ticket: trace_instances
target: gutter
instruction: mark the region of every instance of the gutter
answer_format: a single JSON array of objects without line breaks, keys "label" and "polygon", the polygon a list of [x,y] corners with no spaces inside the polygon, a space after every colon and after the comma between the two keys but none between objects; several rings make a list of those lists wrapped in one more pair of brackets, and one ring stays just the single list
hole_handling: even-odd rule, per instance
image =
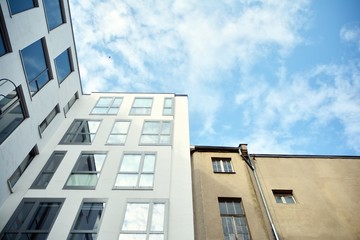
[{"label": "gutter", "polygon": [[254,176],[256,182],[256,186],[259,191],[261,198],[261,200],[265,208],[265,211],[271,227],[272,232],[276,240],[280,240],[279,238],[274,224],[272,218],[267,204],[258,178],[255,166],[251,159],[250,155],[248,153],[247,148],[247,144],[240,144],[238,150],[240,155],[246,163],[250,168],[251,169]]}]

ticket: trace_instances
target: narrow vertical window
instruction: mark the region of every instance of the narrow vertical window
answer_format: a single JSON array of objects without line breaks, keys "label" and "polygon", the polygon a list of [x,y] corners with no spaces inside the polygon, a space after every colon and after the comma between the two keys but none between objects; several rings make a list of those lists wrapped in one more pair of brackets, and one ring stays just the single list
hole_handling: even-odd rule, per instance
[{"label": "narrow vertical window", "polygon": [[98,180],[100,176],[100,173],[106,157],[106,153],[81,153],[81,154],[74,167],[65,185],[65,188],[70,188],[91,189],[95,189]]},{"label": "narrow vertical window", "polygon": [[14,14],[22,12],[27,10],[38,6],[37,0],[8,0],[9,6],[12,15],[13,14]]},{"label": "narrow vertical window", "polygon": [[100,124],[100,120],[81,120],[77,119],[79,120],[74,120],[72,124],[62,139],[60,143],[63,144],[91,144],[93,141]]},{"label": "narrow vertical window", "polygon": [[66,114],[70,109],[78,98],[79,98],[78,93],[77,91],[71,98],[68,102],[64,108],[64,114]]},{"label": "narrow vertical window", "polygon": [[219,206],[222,223],[224,238],[225,240],[242,239],[246,240],[250,240],[250,236],[248,228],[244,210],[241,203],[241,199],[237,199],[219,198]]},{"label": "narrow vertical window", "polygon": [[153,102],[153,98],[135,98],[131,109],[130,111],[130,115],[150,115],[151,113],[152,106]]},{"label": "narrow vertical window", "polygon": [[103,215],[104,215],[104,211],[106,203],[104,202],[95,202],[87,201],[83,202],[80,210],[76,218],[68,238],[68,240],[89,239],[97,239],[97,235],[99,230],[101,220]]},{"label": "narrow vertical window", "polygon": [[69,48],[56,57],[54,61],[55,61],[55,65],[58,81],[60,83],[65,80],[66,77],[73,71],[73,67],[72,65],[70,48]]},{"label": "narrow vertical window", "polygon": [[53,176],[56,170],[65,156],[66,152],[54,152],[48,160],[44,167],[34,182],[31,187],[33,189],[45,189],[49,183]]},{"label": "narrow vertical window", "polygon": [[0,57],[5,54],[12,51],[10,44],[10,43],[6,26],[2,12],[1,5],[0,8]]},{"label": "narrow vertical window", "polygon": [[171,144],[172,122],[170,121],[145,121],[143,126],[142,133],[140,140],[140,144],[147,145],[169,145]]},{"label": "narrow vertical window", "polygon": [[164,101],[163,111],[163,115],[173,115],[173,102],[174,102],[173,98],[165,98]]},{"label": "narrow vertical window", "polygon": [[58,0],[43,0],[44,7],[47,23],[49,31],[64,23],[65,21],[63,10],[62,1]]},{"label": "narrow vertical window", "polygon": [[122,97],[100,97],[92,111],[91,114],[99,114],[116,115],[118,112],[123,99]]},{"label": "narrow vertical window", "polygon": [[47,116],[40,124],[39,126],[39,130],[40,134],[44,132],[45,130],[49,125],[55,117],[60,111],[59,105],[57,104]]},{"label": "narrow vertical window", "polygon": [[115,121],[114,125],[107,141],[107,144],[120,145],[124,145],[126,140],[126,139],[130,124],[130,121],[122,121],[119,120]]}]

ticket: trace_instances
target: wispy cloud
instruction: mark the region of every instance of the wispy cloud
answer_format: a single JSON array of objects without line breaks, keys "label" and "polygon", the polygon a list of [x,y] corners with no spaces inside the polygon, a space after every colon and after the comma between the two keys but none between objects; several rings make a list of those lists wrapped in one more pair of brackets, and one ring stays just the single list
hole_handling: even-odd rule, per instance
[{"label": "wispy cloud", "polygon": [[357,23],[349,23],[343,26],[340,31],[340,36],[342,40],[352,43],[356,44],[358,51],[360,51],[360,22],[355,22]]}]

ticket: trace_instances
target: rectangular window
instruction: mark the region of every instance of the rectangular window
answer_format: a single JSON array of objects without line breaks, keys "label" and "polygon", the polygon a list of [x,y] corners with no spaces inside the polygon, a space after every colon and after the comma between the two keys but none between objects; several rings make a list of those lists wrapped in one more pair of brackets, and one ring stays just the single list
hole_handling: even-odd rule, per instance
[{"label": "rectangular window", "polygon": [[35,145],[27,155],[8,180],[7,182],[11,192],[13,192],[13,188],[14,186],[23,174],[31,162],[39,152],[37,146]]},{"label": "rectangular window", "polygon": [[242,239],[246,240],[250,240],[250,236],[248,227],[244,210],[241,203],[241,199],[223,198],[219,198],[219,206],[222,223],[224,238],[225,240]]},{"label": "rectangular window", "polygon": [[45,189],[49,183],[55,172],[58,167],[63,159],[66,153],[67,152],[63,152],[55,151],[50,157],[38,176],[34,182],[31,187],[33,189]]},{"label": "rectangular window", "polygon": [[166,239],[165,225],[166,207],[166,203],[159,201],[151,201],[149,202],[128,202],[126,208],[124,219],[119,238],[119,240],[125,240],[136,239],[143,240],[147,239],[152,240],[162,240]]},{"label": "rectangular window", "polygon": [[43,0],[44,7],[46,19],[47,21],[48,29],[51,30],[64,23],[65,21],[64,13],[62,3],[62,1],[58,0]]},{"label": "rectangular window", "polygon": [[70,109],[78,98],[79,98],[78,93],[77,91],[71,98],[66,105],[63,110],[64,110],[64,114],[66,114]]},{"label": "rectangular window", "polygon": [[124,145],[126,140],[126,139],[130,124],[130,121],[126,121],[116,120],[113,127],[111,132],[107,141],[107,144],[118,145]]},{"label": "rectangular window", "polygon": [[[18,86],[7,94],[1,90],[0,101],[0,144],[2,144],[11,133],[22,123],[25,118],[29,117],[26,105],[25,100],[21,86]],[[7,79],[0,79],[0,84],[5,90],[6,85],[11,84]]]},{"label": "rectangular window", "polygon": [[147,188],[152,189],[153,187],[155,166],[156,158],[156,154],[152,153],[133,153],[129,154],[124,154],[121,163],[119,172],[117,176],[114,188],[122,188],[120,189],[127,188],[133,189],[135,188],[140,189]]},{"label": "rectangular window", "polygon": [[95,189],[98,180],[100,176],[100,173],[106,157],[106,153],[87,153],[83,152],[78,159],[66,183],[64,188],[70,188],[91,189]]},{"label": "rectangular window", "polygon": [[21,202],[8,222],[1,233],[0,238],[3,239],[47,239],[48,236],[60,210],[65,199],[45,199],[25,199]]},{"label": "rectangular window", "polygon": [[60,143],[63,144],[91,144],[93,141],[100,124],[101,120],[86,120],[78,119],[73,121],[67,132],[62,139]]},{"label": "rectangular window", "polygon": [[276,203],[291,204],[296,204],[295,199],[293,195],[293,191],[291,190],[272,190],[276,201]]},{"label": "rectangular window", "polygon": [[38,6],[38,4],[37,0],[8,0],[10,10],[13,15],[17,13],[19,13],[27,10]]},{"label": "rectangular window", "polygon": [[91,114],[102,114],[115,115],[117,114],[123,99],[122,97],[100,97],[92,111]]},{"label": "rectangular window", "polygon": [[1,6],[0,7],[0,56],[1,56],[7,53],[12,51],[9,39],[7,30],[2,11]]},{"label": "rectangular window", "polygon": [[163,111],[163,115],[173,115],[173,98],[165,98],[164,101]]},{"label": "rectangular window", "polygon": [[54,108],[40,124],[39,126],[39,130],[40,134],[44,132],[47,127],[48,127],[51,122],[60,111],[59,105],[57,104]]},{"label": "rectangular window", "polygon": [[135,98],[131,109],[130,111],[130,115],[150,115],[151,113],[153,98]]},{"label": "rectangular window", "polygon": [[54,61],[55,61],[55,66],[57,74],[58,82],[60,83],[65,80],[68,75],[73,71],[73,67],[71,59],[71,52],[70,48],[69,48],[56,57]]},{"label": "rectangular window", "polygon": [[140,140],[140,144],[147,145],[169,145],[171,144],[172,122],[170,121],[145,121],[143,126],[142,133]]},{"label": "rectangular window", "polygon": [[33,95],[37,92],[52,78],[51,71],[49,67],[48,58],[46,54],[44,49],[46,45],[44,38],[33,43],[22,50],[21,51],[21,55],[25,72],[26,77],[29,87],[31,94]]},{"label": "rectangular window", "polygon": [[71,231],[69,235],[68,240],[89,239],[97,239],[97,235],[99,230],[101,220],[104,213],[106,203],[104,202],[85,201],[83,202],[80,210],[72,227]]},{"label": "rectangular window", "polygon": [[234,173],[233,168],[231,162],[231,158],[212,158],[212,162],[213,170],[215,173]]}]

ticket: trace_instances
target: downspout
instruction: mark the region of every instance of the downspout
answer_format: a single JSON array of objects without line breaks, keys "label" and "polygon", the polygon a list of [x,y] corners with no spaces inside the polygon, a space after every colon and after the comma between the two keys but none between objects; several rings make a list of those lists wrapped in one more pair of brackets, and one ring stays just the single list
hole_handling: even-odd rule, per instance
[{"label": "downspout", "polygon": [[255,166],[252,161],[250,156],[248,153],[246,144],[240,144],[239,147],[239,153],[240,155],[250,168],[252,170],[256,183],[256,185],[259,191],[263,205],[264,205],[266,214],[271,226],[271,229],[273,233],[276,240],[279,240],[279,238],[274,224],[268,207],[262,189],[257,175]]}]

